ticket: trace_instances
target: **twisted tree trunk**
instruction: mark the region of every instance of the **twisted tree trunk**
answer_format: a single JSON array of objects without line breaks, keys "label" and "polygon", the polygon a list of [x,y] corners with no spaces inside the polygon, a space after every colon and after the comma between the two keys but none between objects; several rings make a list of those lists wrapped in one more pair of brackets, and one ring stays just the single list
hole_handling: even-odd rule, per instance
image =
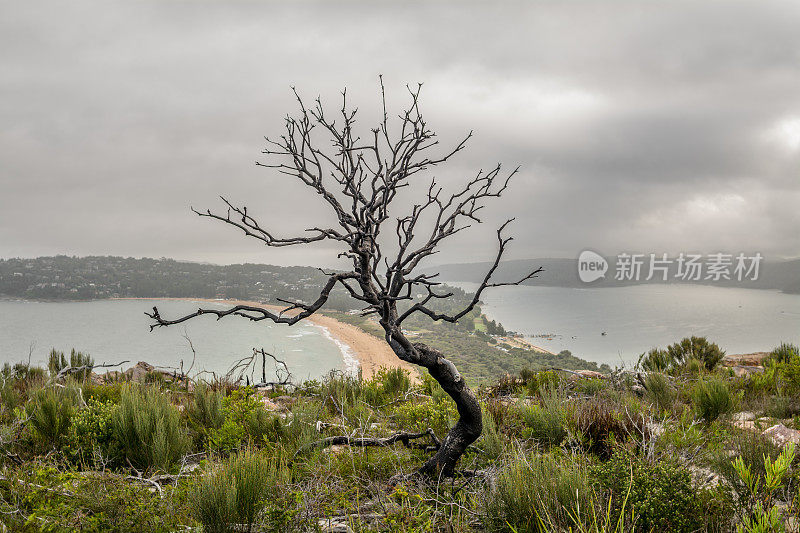
[{"label": "twisted tree trunk", "polygon": [[441,385],[443,389],[454,401],[459,415],[458,421],[450,430],[436,453],[421,466],[419,473],[432,478],[453,477],[457,462],[469,445],[479,438],[482,432],[482,412],[478,400],[452,362],[447,359],[438,351],[422,343],[414,343],[413,346],[417,359],[413,362],[426,368],[434,379]]}]

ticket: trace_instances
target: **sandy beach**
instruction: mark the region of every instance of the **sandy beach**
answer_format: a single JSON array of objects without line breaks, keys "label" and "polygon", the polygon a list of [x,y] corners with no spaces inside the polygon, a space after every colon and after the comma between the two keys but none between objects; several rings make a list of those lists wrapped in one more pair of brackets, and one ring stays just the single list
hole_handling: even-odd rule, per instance
[{"label": "sandy beach", "polygon": [[[400,360],[383,340],[367,333],[357,327],[339,321],[331,317],[319,314],[315,314],[304,320],[327,331],[342,350],[346,361],[348,353],[352,354],[357,360],[362,372],[362,376],[367,379],[373,377],[382,367],[389,368],[399,367],[410,371],[412,379],[417,380],[418,372],[414,366]],[[157,300],[176,300],[198,302],[206,302],[233,306],[238,305],[249,305],[263,308],[273,311],[280,311],[285,307],[244,300],[226,300],[195,298],[120,298],[118,299]]]}]

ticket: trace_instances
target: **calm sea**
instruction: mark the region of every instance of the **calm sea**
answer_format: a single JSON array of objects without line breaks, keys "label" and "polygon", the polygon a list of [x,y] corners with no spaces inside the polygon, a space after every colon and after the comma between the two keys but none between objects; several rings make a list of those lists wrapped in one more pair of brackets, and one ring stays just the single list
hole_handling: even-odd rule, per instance
[{"label": "calm sea", "polygon": [[[483,293],[484,312],[507,328],[525,334],[533,344],[555,352],[568,349],[575,355],[588,360],[615,365],[635,363],[639,354],[653,347],[663,347],[689,335],[706,336],[729,354],[768,351],[783,341],[800,344],[800,295],[790,295],[772,291],[690,285],[642,285],[622,288],[588,289],[525,286],[494,288]],[[475,290],[475,283],[451,283],[467,290]]]},{"label": "calm sea", "polygon": [[[72,347],[92,355],[97,363],[116,363],[124,360],[148,362],[152,364],[176,367],[183,361],[186,370],[194,357],[184,334],[191,339],[197,354],[193,373],[202,369],[224,374],[235,361],[251,354],[254,347],[262,348],[286,361],[296,380],[319,377],[334,369],[343,370],[354,361],[324,328],[306,323],[289,326],[264,322],[254,323],[240,317],[229,317],[218,321],[213,316],[203,316],[179,325],[149,331],[150,319],[143,314],[157,304],[162,317],[176,317],[196,310],[200,304],[187,301],[153,300],[107,300],[84,302],[37,302],[0,300],[0,363],[26,361],[32,345],[32,363],[44,363],[51,348],[68,352]],[[275,368],[267,362],[267,372]],[[203,302],[203,306],[218,306]]]}]

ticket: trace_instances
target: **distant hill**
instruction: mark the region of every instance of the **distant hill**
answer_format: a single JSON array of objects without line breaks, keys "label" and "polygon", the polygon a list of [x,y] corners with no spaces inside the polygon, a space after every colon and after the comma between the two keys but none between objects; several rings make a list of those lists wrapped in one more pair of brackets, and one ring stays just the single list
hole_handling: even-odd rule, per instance
[{"label": "distant hill", "polygon": [[[328,278],[318,268],[306,266],[285,267],[262,264],[245,264],[223,265],[178,261],[171,259],[129,258],[110,256],[73,257],[67,256],[53,256],[31,259],[0,259],[0,297],[40,300],[86,300],[133,297],[150,298],[211,298],[252,300],[281,305],[280,299],[307,302],[315,301]],[[363,308],[364,304],[354,299],[341,287],[337,287],[331,293],[324,307],[330,310],[346,311]],[[453,297],[445,300],[438,300],[431,306],[438,311],[451,313],[466,306],[469,300],[464,292],[450,287]],[[410,304],[402,301],[401,308]]]},{"label": "distant hill", "polygon": [[[786,293],[800,294],[800,260],[782,261],[761,261],[759,269],[759,274],[757,280],[745,279],[741,281],[720,279],[716,281],[702,279],[698,281],[685,281],[675,278],[675,265],[670,269],[667,281],[663,281],[656,275],[653,280],[625,281],[615,279],[615,257],[606,257],[609,267],[605,277],[589,283],[582,282],[578,276],[578,259],[552,258],[507,261],[500,264],[497,274],[498,281],[510,281],[518,279],[523,276],[533,268],[541,266],[544,270],[537,278],[527,281],[527,285],[585,288],[599,287],[603,288],[652,283],[664,284],[683,283],[704,284],[723,287],[733,287],[772,290],[779,290]],[[445,264],[425,269],[426,273],[440,273],[442,282],[480,282],[490,266],[488,262],[472,263]],[[642,278],[647,277],[649,260],[642,266]]]},{"label": "distant hill", "polygon": [[[87,300],[120,297],[145,297],[235,298],[277,303],[276,298],[311,301],[319,297],[319,290],[327,278],[315,267],[286,267],[258,264],[217,265],[177,261],[170,259],[129,258],[108,256],[75,257],[55,256],[30,259],[12,259],[0,260],[0,296],[16,298],[58,300]],[[328,307],[346,310],[359,305],[342,290],[331,296]]]}]

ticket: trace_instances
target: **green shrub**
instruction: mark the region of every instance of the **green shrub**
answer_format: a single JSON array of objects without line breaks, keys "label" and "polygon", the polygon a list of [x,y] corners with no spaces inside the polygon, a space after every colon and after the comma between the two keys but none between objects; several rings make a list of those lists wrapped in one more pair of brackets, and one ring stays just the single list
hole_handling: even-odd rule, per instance
[{"label": "green shrub", "polygon": [[198,383],[193,392],[192,401],[187,408],[187,415],[190,421],[203,433],[209,432],[207,430],[218,429],[224,423],[225,417],[223,410],[222,394],[213,390],[206,383]]},{"label": "green shrub", "polygon": [[599,378],[591,378],[589,379],[579,379],[575,385],[575,391],[588,396],[596,396],[608,388],[604,380]]},{"label": "green shrub", "polygon": [[786,363],[800,354],[800,349],[795,345],[788,343],[782,343],[770,353],[769,360],[779,363]]},{"label": "green shrub", "polygon": [[88,399],[92,398],[101,403],[109,402],[115,404],[119,404],[121,397],[122,383],[97,384],[87,381],[84,386],[84,397]]},{"label": "green shrub", "polygon": [[482,456],[490,460],[496,459],[502,455],[505,449],[505,441],[499,431],[498,427],[490,410],[483,407],[482,412],[483,430],[481,436],[481,440],[479,445],[483,451]]},{"label": "green shrub", "polygon": [[[267,441],[275,441],[285,432],[280,419],[276,416],[266,411],[258,396],[252,388],[246,387],[231,391],[230,395],[221,400],[223,421],[218,427],[208,426],[208,441],[213,449],[223,451],[238,449],[248,442],[254,444],[262,444]],[[212,424],[219,424],[220,413],[214,414],[213,398],[209,395],[203,402],[207,402],[208,411],[204,411],[202,416],[209,417],[208,422]]]},{"label": "green shrub", "polygon": [[520,373],[521,378],[525,382],[527,390],[530,395],[538,395],[551,391],[556,390],[561,386],[562,382],[561,376],[557,373],[553,371],[543,371],[535,372],[524,368]]},{"label": "green shrub", "polygon": [[5,378],[0,389],[0,413],[4,418],[7,415],[13,415],[13,411],[23,403],[23,396],[17,386],[17,379]]},{"label": "green shrub", "polygon": [[58,351],[53,348],[49,354],[48,363],[48,368],[51,378],[57,376],[60,371],[68,367],[76,368],[86,366],[87,368],[80,371],[71,373],[70,376],[74,379],[80,381],[85,381],[91,374],[94,361],[89,355],[76,351],[73,347],[68,361],[64,353]]},{"label": "green shrub", "polygon": [[45,377],[45,370],[42,368],[23,363],[17,363],[12,366],[7,363],[4,365],[2,373],[7,378],[13,378],[22,388],[27,389],[39,386],[43,384]]},{"label": "green shrub", "polygon": [[67,361],[64,352],[59,352],[54,348],[49,352],[48,363],[48,371],[51,378],[56,376],[59,372],[67,366]]},{"label": "green shrub", "polygon": [[127,386],[122,392],[120,404],[113,413],[112,422],[114,437],[120,448],[122,454],[136,467],[143,470],[161,469],[166,471],[180,460],[189,447],[189,438],[181,422],[179,412],[160,391],[153,387],[143,387]]},{"label": "green shrub", "polygon": [[428,428],[432,428],[441,439],[447,434],[458,417],[454,402],[447,397],[447,400],[436,401],[431,399],[420,402],[409,402],[395,406],[392,412],[392,416],[397,426],[409,431],[423,431]]},{"label": "green shrub", "polygon": [[629,412],[607,399],[593,398],[579,405],[576,411],[575,418],[575,430],[582,438],[588,450],[604,459],[611,457],[615,442],[627,440],[630,435],[640,436],[646,431],[643,417],[639,414]]},{"label": "green shrub", "polygon": [[549,446],[558,446],[563,442],[567,435],[566,423],[569,415],[567,408],[558,394],[552,390],[542,396],[541,405],[535,404],[522,407],[521,413],[525,428],[523,436],[531,438],[540,445]]},{"label": "green shrub", "polygon": [[384,404],[397,399],[408,391],[412,384],[407,370],[400,368],[381,368],[371,380],[364,382],[363,386],[364,390],[365,400],[372,405],[377,405]]},{"label": "green shrub", "polygon": [[261,456],[246,451],[228,459],[214,472],[200,480],[196,485],[192,498],[194,505],[193,513],[196,519],[203,524],[204,531],[210,533],[219,533],[233,531],[242,531],[240,525],[244,525],[244,531],[253,531],[254,526],[264,519],[264,511],[270,503],[278,499],[281,493],[280,484],[286,481],[283,477],[287,469],[285,464],[276,459],[271,461]]},{"label": "green shrub", "polygon": [[57,467],[58,463],[49,464],[43,461],[30,461],[16,467],[13,472],[3,471],[12,479],[0,478],[0,494],[3,498],[0,531],[31,532],[35,531],[96,533],[125,532],[169,533],[186,529],[186,525],[191,523],[184,486],[187,480],[182,478],[177,488],[168,483],[163,486],[163,497],[148,484],[133,482],[120,475],[97,471],[85,474]]},{"label": "green shrub", "polygon": [[492,530],[508,531],[510,526],[517,533],[562,530],[566,530],[578,520],[583,521],[594,504],[593,494],[585,468],[578,461],[547,455],[520,456],[500,472],[494,493],[487,500],[487,514]]},{"label": "green shrub", "polygon": [[62,443],[67,434],[77,402],[75,391],[62,387],[49,387],[40,390],[34,395],[32,403],[28,408],[28,413],[30,417],[29,423],[35,434],[43,440],[48,446],[59,447]]},{"label": "green shrub", "polygon": [[776,494],[789,475],[792,463],[795,457],[795,443],[788,443],[774,461],[764,457],[764,469],[765,473],[763,477],[754,473],[751,467],[745,464],[741,457],[735,458],[732,464],[740,480],[748,489],[750,494],[745,507],[746,511],[743,517],[742,524],[736,531],[757,533],[766,532],[777,532],[785,530],[783,519],[777,506],[773,506]]},{"label": "green shrub", "polygon": [[685,362],[681,369],[685,375],[686,374],[693,376],[698,376],[701,372],[705,365],[699,359],[692,358]]},{"label": "green shrub", "polygon": [[422,375],[422,392],[431,397],[433,401],[438,402],[450,400],[449,396],[435,379],[431,376],[429,372],[425,371]]},{"label": "green shrub", "polygon": [[783,344],[774,350],[765,365],[774,369],[774,374],[776,379],[775,386],[776,391],[782,394],[787,394],[796,396],[800,394],[800,354],[796,346]]},{"label": "green shrub", "polygon": [[705,337],[700,337],[692,336],[667,347],[667,351],[670,359],[677,365],[684,365],[694,359],[702,362],[707,370],[713,370],[716,365],[722,360],[725,354],[718,346],[717,344],[709,342]]},{"label": "green shrub", "polygon": [[109,462],[117,457],[119,451],[115,445],[112,421],[116,406],[110,401],[103,402],[91,397],[87,402],[86,407],[75,412],[72,418],[68,434],[66,454],[75,464],[101,469]]},{"label": "green shrub", "polygon": [[365,399],[364,388],[364,384],[356,377],[338,372],[332,372],[322,383],[319,387],[319,390],[313,392],[321,397],[327,406],[331,414],[336,415],[349,412],[355,407],[359,405],[360,401]]},{"label": "green shrub", "polygon": [[800,398],[794,395],[789,395],[780,394],[771,397],[764,411],[766,416],[768,416],[779,419],[788,419],[800,414]]},{"label": "green shrub", "polygon": [[723,523],[719,513],[725,514],[725,506],[718,503],[724,497],[721,493],[694,489],[690,471],[675,460],[664,459],[651,462],[633,454],[629,450],[620,449],[607,461],[592,467],[592,475],[610,497],[609,507],[616,522],[626,505],[635,517],[635,531],[683,531],[688,532],[704,530],[707,524]]},{"label": "green shrub", "polygon": [[671,368],[674,362],[671,356],[666,350],[656,348],[652,348],[649,352],[641,354],[636,365],[637,367],[649,372],[664,372]]},{"label": "green shrub", "polygon": [[[747,431],[730,438],[725,447],[717,452],[712,459],[712,465],[730,487],[740,504],[745,505],[752,496],[752,491],[740,477],[731,461],[732,457],[740,459],[743,465],[747,467],[756,478],[766,478],[765,460],[774,461],[779,457],[781,449],[769,439],[757,433]],[[763,486],[756,489],[757,495],[762,494]],[[790,489],[789,480],[784,488]],[[800,480],[794,480],[795,485]]]},{"label": "green shrub", "polygon": [[646,377],[644,381],[644,385],[647,397],[659,411],[666,411],[672,408],[675,399],[675,395],[668,380],[663,374],[656,372],[650,372]]},{"label": "green shrub", "polygon": [[691,393],[691,400],[698,415],[707,423],[711,423],[722,415],[732,412],[735,406],[735,399],[728,386],[725,382],[717,378],[699,382]]}]

